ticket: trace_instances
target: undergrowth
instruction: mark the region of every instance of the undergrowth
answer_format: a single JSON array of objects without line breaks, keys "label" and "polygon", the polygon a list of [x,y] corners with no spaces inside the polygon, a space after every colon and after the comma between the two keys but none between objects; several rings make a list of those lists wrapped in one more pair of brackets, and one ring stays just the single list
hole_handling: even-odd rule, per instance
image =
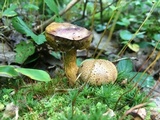
[{"label": "undergrowth", "polygon": [[[46,119],[51,120],[88,120],[117,120],[123,115],[125,111],[134,106],[148,101],[148,99],[144,100],[146,94],[141,92],[138,87],[136,87],[128,93],[124,95],[120,101],[118,100],[123,93],[127,91],[133,87],[133,82],[132,84],[128,83],[126,85],[122,85],[118,83],[105,85],[101,86],[91,86],[87,84],[83,87],[83,89],[79,92],[81,85],[77,85],[76,87],[72,89],[67,87],[65,82],[63,82],[67,80],[65,78],[61,81],[56,78],[46,84],[42,83],[35,83],[21,87],[17,92],[12,89],[3,89],[0,91],[2,96],[0,99],[1,103],[6,105],[11,102],[12,102],[19,107],[19,120],[42,120]],[[114,110],[113,111],[114,116],[112,117],[106,112]],[[125,119],[131,119],[128,115]],[[1,118],[3,115],[1,111],[0,116]],[[117,107],[115,108],[117,101],[118,101]]]}]

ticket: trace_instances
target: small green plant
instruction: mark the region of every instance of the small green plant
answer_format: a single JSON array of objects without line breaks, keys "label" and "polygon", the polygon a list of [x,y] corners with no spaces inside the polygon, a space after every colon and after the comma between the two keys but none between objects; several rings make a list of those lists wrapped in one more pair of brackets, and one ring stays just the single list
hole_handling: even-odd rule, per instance
[{"label": "small green plant", "polygon": [[22,41],[20,43],[16,45],[15,52],[16,50],[16,55],[15,62],[21,64],[23,64],[26,60],[27,58],[33,54],[34,54],[35,50],[35,46],[32,41],[26,41],[28,42]]},{"label": "small green plant", "polygon": [[153,77],[150,75],[146,73],[140,72],[134,72],[133,69],[133,64],[131,60],[124,60],[120,61],[117,65],[118,73],[119,71],[118,81],[127,80],[129,82],[133,82],[138,83],[139,86],[144,87],[153,87],[155,85],[155,81]]},{"label": "small green plant", "polygon": [[31,37],[34,41],[35,43],[39,45],[45,42],[46,40],[45,41],[45,36],[42,34],[37,35],[32,32],[32,31],[20,17],[16,17],[12,18],[12,23],[14,28],[19,32],[26,35],[27,36]]},{"label": "small green plant", "polygon": [[23,68],[17,68],[13,66],[9,65],[11,66],[7,65],[2,65],[4,66],[0,66],[0,76],[6,77],[17,78],[15,77],[20,77],[19,73],[20,74],[24,75],[34,80],[47,82],[51,80],[51,79],[48,73],[44,71],[35,69]]},{"label": "small green plant", "polygon": [[[81,91],[79,91],[79,88],[67,89],[67,87],[63,88],[65,83],[61,83],[61,81],[57,80],[55,80],[59,78],[58,77],[55,79],[45,84],[41,83],[41,82],[31,85],[26,85],[21,87],[16,93],[12,95],[13,94],[10,93],[15,91],[12,89],[5,89],[2,91],[0,91],[3,97],[0,101],[3,105],[5,105],[11,102],[14,102],[21,109],[19,113],[20,115],[19,119],[56,119],[54,120],[63,119],[77,119],[77,117],[81,120],[87,120],[96,118],[97,119],[102,119],[107,120],[111,119],[116,120],[129,108],[141,103],[141,102],[146,102],[147,100],[148,99],[144,100],[145,93],[142,94],[136,86],[132,91],[131,91],[124,95],[117,105],[117,109],[113,110],[119,97],[125,92],[129,90],[133,87],[133,86],[132,82],[131,84],[127,83],[125,87],[118,84],[117,83],[100,86],[95,86],[85,85]],[[113,111],[114,116],[110,116],[108,113],[109,110]]]}]

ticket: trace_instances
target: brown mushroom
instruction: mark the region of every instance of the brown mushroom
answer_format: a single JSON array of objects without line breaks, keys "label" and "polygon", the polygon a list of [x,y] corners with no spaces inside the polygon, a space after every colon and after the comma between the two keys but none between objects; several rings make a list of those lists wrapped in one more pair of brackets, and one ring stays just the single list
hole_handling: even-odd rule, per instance
[{"label": "brown mushroom", "polygon": [[76,64],[76,50],[79,49],[86,49],[90,44],[92,39],[92,35],[91,32],[84,28],[68,23],[57,23],[53,22],[48,26],[46,28],[45,33],[47,41],[50,45],[52,47],[56,50],[62,51],[65,52],[64,61],[64,65],[66,76],[68,77],[70,85],[73,85],[75,82],[77,76],[76,76],[78,69],[77,65]]},{"label": "brown mushroom", "polygon": [[111,83],[115,82],[115,81],[117,78],[117,70],[114,64],[111,62],[107,60],[99,59],[91,59],[83,61],[80,67],[79,68],[78,73],[80,77],[80,81],[81,80],[85,82],[88,82],[93,85],[99,85],[106,84],[111,82]]}]

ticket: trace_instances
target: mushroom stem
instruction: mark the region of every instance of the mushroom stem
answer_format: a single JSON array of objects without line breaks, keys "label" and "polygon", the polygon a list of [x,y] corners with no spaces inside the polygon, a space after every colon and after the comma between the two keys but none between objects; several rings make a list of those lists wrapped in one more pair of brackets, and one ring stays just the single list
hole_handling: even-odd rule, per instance
[{"label": "mushroom stem", "polygon": [[78,67],[76,63],[76,50],[74,49],[70,49],[72,50],[67,51],[65,56],[64,57],[64,66],[66,75],[69,80],[69,84],[72,86],[75,84],[76,80],[76,76],[78,69]]}]

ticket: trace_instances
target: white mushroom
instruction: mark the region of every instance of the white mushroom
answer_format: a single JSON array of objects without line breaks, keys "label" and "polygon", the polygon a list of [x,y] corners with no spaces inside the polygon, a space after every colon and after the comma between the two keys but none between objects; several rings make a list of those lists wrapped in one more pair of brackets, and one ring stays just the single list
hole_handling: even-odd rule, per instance
[{"label": "white mushroom", "polygon": [[99,59],[91,59],[83,61],[80,67],[79,68],[78,73],[80,76],[80,80],[85,81],[83,82],[88,82],[93,85],[100,85],[110,83],[114,83],[117,78],[117,70],[114,64],[111,62],[107,60]]}]

